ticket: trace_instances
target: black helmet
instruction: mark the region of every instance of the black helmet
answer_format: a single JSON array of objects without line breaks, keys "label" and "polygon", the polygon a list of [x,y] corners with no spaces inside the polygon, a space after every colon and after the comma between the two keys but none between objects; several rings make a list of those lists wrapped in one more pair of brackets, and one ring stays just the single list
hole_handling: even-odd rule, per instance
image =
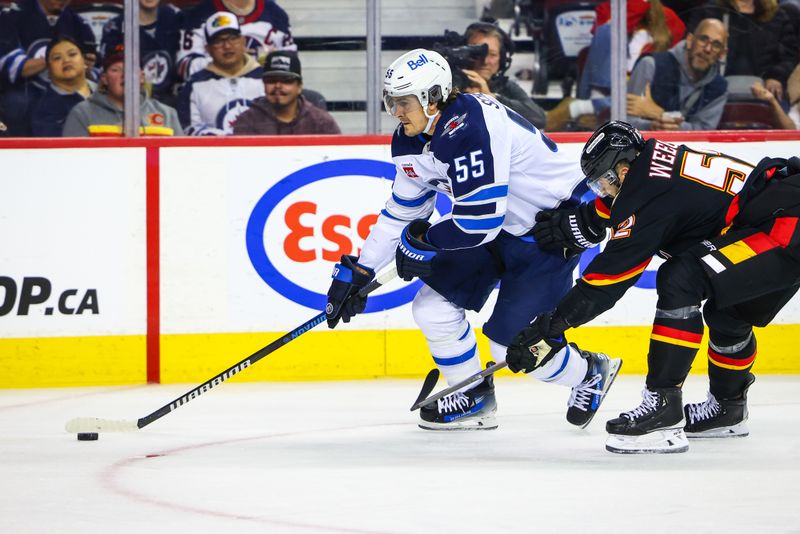
[{"label": "black helmet", "polygon": [[617,163],[623,160],[631,162],[644,147],[645,142],[640,132],[634,126],[622,121],[609,121],[599,127],[589,139],[582,150],[580,162],[582,170],[589,181],[596,180],[609,170],[613,171]]}]

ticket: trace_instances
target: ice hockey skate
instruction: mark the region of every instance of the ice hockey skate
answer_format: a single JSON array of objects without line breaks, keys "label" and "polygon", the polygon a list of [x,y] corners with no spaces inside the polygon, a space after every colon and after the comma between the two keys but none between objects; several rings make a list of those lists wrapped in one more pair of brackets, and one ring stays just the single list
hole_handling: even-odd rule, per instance
[{"label": "ice hockey skate", "polygon": [[572,388],[568,403],[566,418],[572,424],[584,428],[589,425],[614,381],[622,364],[622,360],[618,358],[611,358],[605,354],[581,350],[574,343],[572,347],[579,351],[582,357],[587,360],[588,367],[586,376],[580,384]]},{"label": "ice hockey skate", "polygon": [[457,392],[446,396],[420,409],[420,418],[419,427],[428,430],[488,430],[497,428],[496,415],[496,401],[492,376],[487,376],[478,386],[463,392]]},{"label": "ice hockey skate", "polygon": [[610,452],[622,454],[671,453],[687,452],[689,443],[684,432],[685,421],[683,414],[680,387],[671,388],[662,388],[644,389],[642,393],[643,400],[639,407],[623,413],[618,417],[607,422],[606,429],[609,434],[605,448]]},{"label": "ice hockey skate", "polygon": [[687,423],[684,430],[688,438],[717,438],[744,437],[749,435],[749,429],[746,423],[749,415],[747,405],[747,391],[755,380],[755,376],[750,374],[741,397],[734,399],[716,399],[712,393],[708,392],[707,398],[704,402],[688,404],[683,408]]}]

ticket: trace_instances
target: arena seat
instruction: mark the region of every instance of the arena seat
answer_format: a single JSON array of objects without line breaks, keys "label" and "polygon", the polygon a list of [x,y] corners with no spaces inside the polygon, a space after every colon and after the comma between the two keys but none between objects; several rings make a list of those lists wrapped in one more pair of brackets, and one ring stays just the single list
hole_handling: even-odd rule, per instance
[{"label": "arena seat", "polygon": [[719,130],[769,129],[781,129],[780,122],[769,104],[763,101],[757,100],[739,100],[727,102],[718,126]]}]

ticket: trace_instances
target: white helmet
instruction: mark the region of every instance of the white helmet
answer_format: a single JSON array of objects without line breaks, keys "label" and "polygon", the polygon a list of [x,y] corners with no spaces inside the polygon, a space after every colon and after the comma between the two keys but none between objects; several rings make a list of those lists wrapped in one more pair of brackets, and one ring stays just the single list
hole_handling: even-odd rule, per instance
[{"label": "white helmet", "polygon": [[395,60],[388,68],[385,74],[383,96],[387,112],[392,115],[391,98],[396,97],[410,95],[416,96],[423,108],[424,113],[428,118],[427,105],[432,102],[442,102],[447,99],[452,89],[452,76],[450,67],[444,57],[437,52],[420,48],[406,53]]}]

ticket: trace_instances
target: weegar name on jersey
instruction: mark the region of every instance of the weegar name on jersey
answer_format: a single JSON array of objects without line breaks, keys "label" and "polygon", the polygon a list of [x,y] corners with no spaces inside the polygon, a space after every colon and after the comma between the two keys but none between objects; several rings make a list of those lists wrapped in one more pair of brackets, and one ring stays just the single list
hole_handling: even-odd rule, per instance
[{"label": "weegar name on jersey", "polygon": [[649,177],[654,178],[665,178],[670,179],[678,149],[676,145],[656,140],[653,154],[649,171]]}]

